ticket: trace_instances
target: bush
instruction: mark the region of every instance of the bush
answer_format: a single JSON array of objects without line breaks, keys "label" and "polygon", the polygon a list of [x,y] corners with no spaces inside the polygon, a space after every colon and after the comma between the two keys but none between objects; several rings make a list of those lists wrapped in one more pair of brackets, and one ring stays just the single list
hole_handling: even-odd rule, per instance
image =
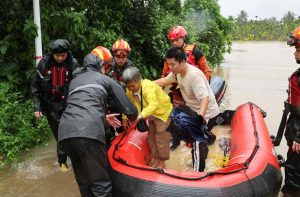
[{"label": "bush", "polygon": [[6,164],[10,162],[15,161],[18,155],[22,150],[29,149],[49,139],[50,129],[48,128],[46,118],[41,121],[36,121],[33,115],[33,108],[31,100],[24,100],[22,94],[19,92],[14,92],[13,87],[13,83],[9,82],[0,83],[0,170],[4,168]]}]

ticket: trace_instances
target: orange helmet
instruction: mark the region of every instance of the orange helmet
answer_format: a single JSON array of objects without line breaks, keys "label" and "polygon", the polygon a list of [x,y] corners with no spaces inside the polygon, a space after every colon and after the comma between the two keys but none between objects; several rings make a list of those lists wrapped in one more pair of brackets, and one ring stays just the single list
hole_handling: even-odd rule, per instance
[{"label": "orange helmet", "polygon": [[112,55],[108,49],[104,47],[100,46],[98,46],[90,52],[92,53],[90,54],[93,54],[101,59],[102,61],[107,62],[112,60]]},{"label": "orange helmet", "polygon": [[300,47],[300,27],[296,28],[293,32],[293,35],[291,35],[289,41],[288,39],[287,44],[291,46]]},{"label": "orange helmet", "polygon": [[185,29],[183,28],[185,27],[179,26],[174,26],[176,27],[172,27],[169,32],[168,37],[169,40],[174,40],[178,38],[182,38],[181,37],[185,38],[187,37],[187,33]]},{"label": "orange helmet", "polygon": [[131,50],[130,46],[126,41],[125,42],[122,38],[118,40],[113,44],[111,49],[114,54],[118,56],[121,55],[127,56],[127,54],[129,54]]}]

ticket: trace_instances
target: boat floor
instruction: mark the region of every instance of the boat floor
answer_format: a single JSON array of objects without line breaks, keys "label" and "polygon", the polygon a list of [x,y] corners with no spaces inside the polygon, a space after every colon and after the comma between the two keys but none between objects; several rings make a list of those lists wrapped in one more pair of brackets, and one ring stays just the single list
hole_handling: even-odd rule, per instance
[{"label": "boat floor", "polygon": [[[222,164],[224,157],[223,158],[224,152],[220,147],[220,140],[225,137],[230,139],[230,129],[231,129],[229,125],[223,125],[221,126],[215,126],[212,131],[213,132],[214,132],[216,136],[216,140],[213,144],[208,146],[209,150],[207,159],[206,160],[206,166],[205,170],[206,172],[211,171],[222,168],[221,164]],[[185,144],[185,142],[181,141],[180,146],[178,146],[175,150],[171,151],[170,159],[166,162],[166,168],[171,170],[182,171],[193,171],[192,162],[191,152],[191,148],[187,147]]]}]

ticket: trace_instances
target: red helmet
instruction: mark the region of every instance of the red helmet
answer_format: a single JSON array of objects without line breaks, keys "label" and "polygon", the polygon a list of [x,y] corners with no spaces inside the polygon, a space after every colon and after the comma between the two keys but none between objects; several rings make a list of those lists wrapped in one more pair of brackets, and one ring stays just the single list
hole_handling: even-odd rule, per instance
[{"label": "red helmet", "polygon": [[172,27],[169,32],[168,37],[169,40],[174,40],[178,38],[182,38],[180,37],[186,38],[187,34],[186,29],[185,31],[184,27],[180,26],[174,26],[176,27]]},{"label": "red helmet", "polygon": [[121,55],[127,56],[131,50],[130,45],[125,41],[121,38],[122,39],[117,40],[112,46],[111,50],[114,54],[118,56],[123,56]]},{"label": "red helmet", "polygon": [[112,60],[112,56],[110,52],[107,48],[101,46],[97,46],[96,48],[91,51],[91,54],[93,54],[98,57],[104,62],[108,62]]},{"label": "red helmet", "polygon": [[287,44],[291,46],[300,47],[300,27],[296,28],[293,32],[293,35],[291,35],[289,41],[288,39]]}]

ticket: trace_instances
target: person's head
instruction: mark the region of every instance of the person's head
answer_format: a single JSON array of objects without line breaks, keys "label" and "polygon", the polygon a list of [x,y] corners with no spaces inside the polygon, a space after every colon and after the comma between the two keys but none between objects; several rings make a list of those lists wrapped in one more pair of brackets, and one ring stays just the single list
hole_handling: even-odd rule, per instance
[{"label": "person's head", "polygon": [[185,27],[180,26],[176,26],[171,28],[168,34],[168,38],[173,46],[176,47],[183,47],[184,45],[185,40],[187,37],[187,33],[185,29],[183,28]]},{"label": "person's head", "polygon": [[183,68],[186,64],[187,59],[186,55],[184,51],[181,47],[173,47],[169,49],[168,49],[167,53],[166,51],[165,59],[170,69],[173,74],[177,74],[181,72]]},{"label": "person's head", "polygon": [[112,53],[117,67],[121,67],[124,66],[127,60],[127,58],[131,50],[130,46],[126,41],[121,38],[114,43],[111,48]]},{"label": "person's head", "polygon": [[69,54],[71,50],[71,46],[68,40],[64,39],[58,39],[51,42],[50,41],[49,47],[50,51],[53,55],[54,60],[58,63],[62,63],[67,59],[68,55]]},{"label": "person's head", "polygon": [[134,92],[134,93],[138,91],[140,87],[142,76],[140,74],[138,69],[134,67],[129,67],[131,68],[127,68],[123,73],[122,78],[123,76],[123,81],[126,85],[126,86],[130,91]]},{"label": "person's head", "polygon": [[91,55],[92,54],[96,56],[102,60],[103,62],[102,69],[102,73],[105,74],[106,74],[107,71],[111,68],[112,64],[112,55],[108,49],[102,46],[97,46],[96,48],[91,51]]},{"label": "person's head", "polygon": [[296,61],[299,65],[300,63],[300,27],[296,28],[293,32],[293,35],[291,35],[289,41],[288,39],[287,44],[291,46],[295,46],[296,50],[294,54],[295,56]]},{"label": "person's head", "polygon": [[104,62],[97,56],[93,54],[89,53],[91,54],[86,55],[84,58],[83,63],[83,67],[85,71],[92,71],[101,72],[101,68],[102,68]]}]

